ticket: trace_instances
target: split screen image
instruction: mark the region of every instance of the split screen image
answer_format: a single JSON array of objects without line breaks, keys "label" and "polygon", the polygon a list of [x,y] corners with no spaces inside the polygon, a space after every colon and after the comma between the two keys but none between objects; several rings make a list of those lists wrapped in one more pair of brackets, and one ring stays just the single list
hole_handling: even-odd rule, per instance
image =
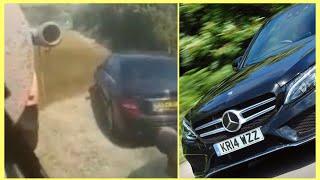
[{"label": "split screen image", "polygon": [[208,177],[213,178],[276,177],[299,178],[315,177],[315,4],[173,4],[5,4],[4,20],[5,58],[5,177],[108,178],[199,178]]}]

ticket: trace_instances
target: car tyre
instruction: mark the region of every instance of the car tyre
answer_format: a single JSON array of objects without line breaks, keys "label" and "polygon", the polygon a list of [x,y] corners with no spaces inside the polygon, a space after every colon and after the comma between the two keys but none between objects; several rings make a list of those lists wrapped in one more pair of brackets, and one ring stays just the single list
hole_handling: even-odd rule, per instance
[{"label": "car tyre", "polygon": [[114,108],[112,100],[104,96],[101,89],[96,85],[95,85],[90,88],[90,93],[92,110],[98,125],[102,132],[108,137],[112,136],[116,137],[120,136],[121,132],[123,132],[119,122],[118,121],[119,119],[116,120]]}]

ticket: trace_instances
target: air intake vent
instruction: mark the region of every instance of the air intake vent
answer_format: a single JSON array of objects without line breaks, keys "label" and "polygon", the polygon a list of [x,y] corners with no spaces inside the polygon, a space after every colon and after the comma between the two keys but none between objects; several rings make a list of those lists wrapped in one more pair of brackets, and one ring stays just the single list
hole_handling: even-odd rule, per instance
[{"label": "air intake vent", "polygon": [[292,119],[288,122],[288,125],[296,131],[299,137],[299,138],[303,138],[313,134],[315,133],[315,108],[312,108],[302,113],[298,116]]}]

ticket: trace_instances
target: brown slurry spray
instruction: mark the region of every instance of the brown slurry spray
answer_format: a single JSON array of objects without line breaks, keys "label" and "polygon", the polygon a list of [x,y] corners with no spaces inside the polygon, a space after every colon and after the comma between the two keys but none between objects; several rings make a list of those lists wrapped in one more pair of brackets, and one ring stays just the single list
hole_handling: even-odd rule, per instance
[{"label": "brown slurry spray", "polygon": [[92,83],[93,78],[93,74],[97,66],[103,62],[111,53],[111,52],[91,39],[84,36],[78,32],[68,30],[70,31],[64,31],[62,35],[62,41],[58,46],[51,48],[45,48],[35,47],[36,71],[37,71],[40,97],[40,107],[43,107],[53,102],[74,96],[75,95],[87,91]]}]

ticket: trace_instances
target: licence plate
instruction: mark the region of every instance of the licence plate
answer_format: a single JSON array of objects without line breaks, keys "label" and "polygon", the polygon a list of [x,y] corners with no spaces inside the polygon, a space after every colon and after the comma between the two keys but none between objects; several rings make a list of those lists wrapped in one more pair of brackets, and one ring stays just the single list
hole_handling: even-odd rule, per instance
[{"label": "licence plate", "polygon": [[251,130],[239,135],[226,140],[215,144],[213,146],[217,155],[220,156],[222,156],[241,149],[259,142],[264,140],[264,137],[260,129],[260,127],[252,130]]},{"label": "licence plate", "polygon": [[158,112],[168,111],[172,110],[176,110],[177,106],[177,101],[173,100],[168,100],[166,101],[162,101],[154,102],[152,103],[152,107],[153,111]]}]

